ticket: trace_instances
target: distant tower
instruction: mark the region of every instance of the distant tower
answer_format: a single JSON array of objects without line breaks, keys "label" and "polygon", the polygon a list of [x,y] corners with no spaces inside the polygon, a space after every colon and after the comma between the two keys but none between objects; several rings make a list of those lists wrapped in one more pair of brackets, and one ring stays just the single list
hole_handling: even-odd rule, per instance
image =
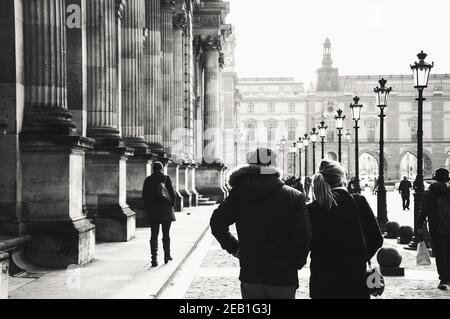
[{"label": "distant tower", "polygon": [[339,75],[338,68],[332,68],[332,62],[333,64],[331,53],[331,41],[327,37],[323,45],[323,54],[322,67],[317,70],[317,84],[316,91],[323,92],[332,92],[339,91],[339,83],[338,79]]}]

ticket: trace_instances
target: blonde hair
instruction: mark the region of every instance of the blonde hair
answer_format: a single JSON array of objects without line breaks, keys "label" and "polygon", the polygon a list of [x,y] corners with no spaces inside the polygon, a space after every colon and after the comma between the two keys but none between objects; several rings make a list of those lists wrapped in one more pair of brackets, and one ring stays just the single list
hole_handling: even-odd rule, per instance
[{"label": "blonde hair", "polygon": [[323,160],[320,164],[319,171],[313,178],[312,189],[313,187],[313,198],[320,206],[328,209],[332,208],[333,204],[336,205],[336,203],[332,189],[337,187],[341,187],[345,174],[341,166],[338,162],[333,161]]}]

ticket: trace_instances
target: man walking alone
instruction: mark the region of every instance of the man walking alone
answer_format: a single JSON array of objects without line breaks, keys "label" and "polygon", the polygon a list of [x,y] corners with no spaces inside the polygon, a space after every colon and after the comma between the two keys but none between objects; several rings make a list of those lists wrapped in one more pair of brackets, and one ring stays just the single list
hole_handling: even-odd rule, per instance
[{"label": "man walking alone", "polygon": [[399,187],[399,191],[401,195],[402,199],[403,210],[407,210],[406,209],[410,210],[409,205],[410,207],[410,191],[412,187],[412,185],[411,183],[406,176],[405,176],[403,180],[400,183]]},{"label": "man walking alone", "polygon": [[[275,167],[276,163],[275,153],[268,149],[259,149],[248,158],[249,165],[242,167],[231,174],[230,179],[231,190],[230,195],[213,214],[210,224],[213,234],[224,249],[240,259],[241,272],[240,270],[241,291],[243,299],[294,299],[298,285],[298,272],[306,263],[311,235],[311,226],[306,210],[305,199],[302,193],[290,187],[284,185],[280,178],[280,174]],[[230,233],[229,226],[236,224],[238,239]]]}]

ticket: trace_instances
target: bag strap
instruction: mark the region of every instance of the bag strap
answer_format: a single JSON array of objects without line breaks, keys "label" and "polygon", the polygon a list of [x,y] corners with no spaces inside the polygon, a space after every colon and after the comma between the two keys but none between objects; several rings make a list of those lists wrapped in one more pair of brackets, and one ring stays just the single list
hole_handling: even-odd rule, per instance
[{"label": "bag strap", "polygon": [[357,210],[356,209],[358,220],[359,225],[364,247],[365,251],[366,249],[366,254],[367,262],[369,265],[370,268],[371,266],[371,261],[370,259],[366,240],[365,235],[362,224],[360,216],[359,198],[359,194],[353,194],[352,197],[355,203]]}]

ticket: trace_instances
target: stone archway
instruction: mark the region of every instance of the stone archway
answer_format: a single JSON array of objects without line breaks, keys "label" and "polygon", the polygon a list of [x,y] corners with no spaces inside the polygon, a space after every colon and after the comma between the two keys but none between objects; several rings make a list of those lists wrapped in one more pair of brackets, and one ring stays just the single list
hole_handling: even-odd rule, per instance
[{"label": "stone archway", "polygon": [[400,163],[399,173],[400,175],[400,179],[406,176],[409,180],[414,180],[416,176],[417,168],[417,157],[413,154],[410,152],[406,152],[404,156],[401,158]]},{"label": "stone archway", "polygon": [[379,174],[378,167],[378,159],[373,155],[369,153],[362,153],[359,158],[360,174],[360,178],[375,179],[378,175]]}]

